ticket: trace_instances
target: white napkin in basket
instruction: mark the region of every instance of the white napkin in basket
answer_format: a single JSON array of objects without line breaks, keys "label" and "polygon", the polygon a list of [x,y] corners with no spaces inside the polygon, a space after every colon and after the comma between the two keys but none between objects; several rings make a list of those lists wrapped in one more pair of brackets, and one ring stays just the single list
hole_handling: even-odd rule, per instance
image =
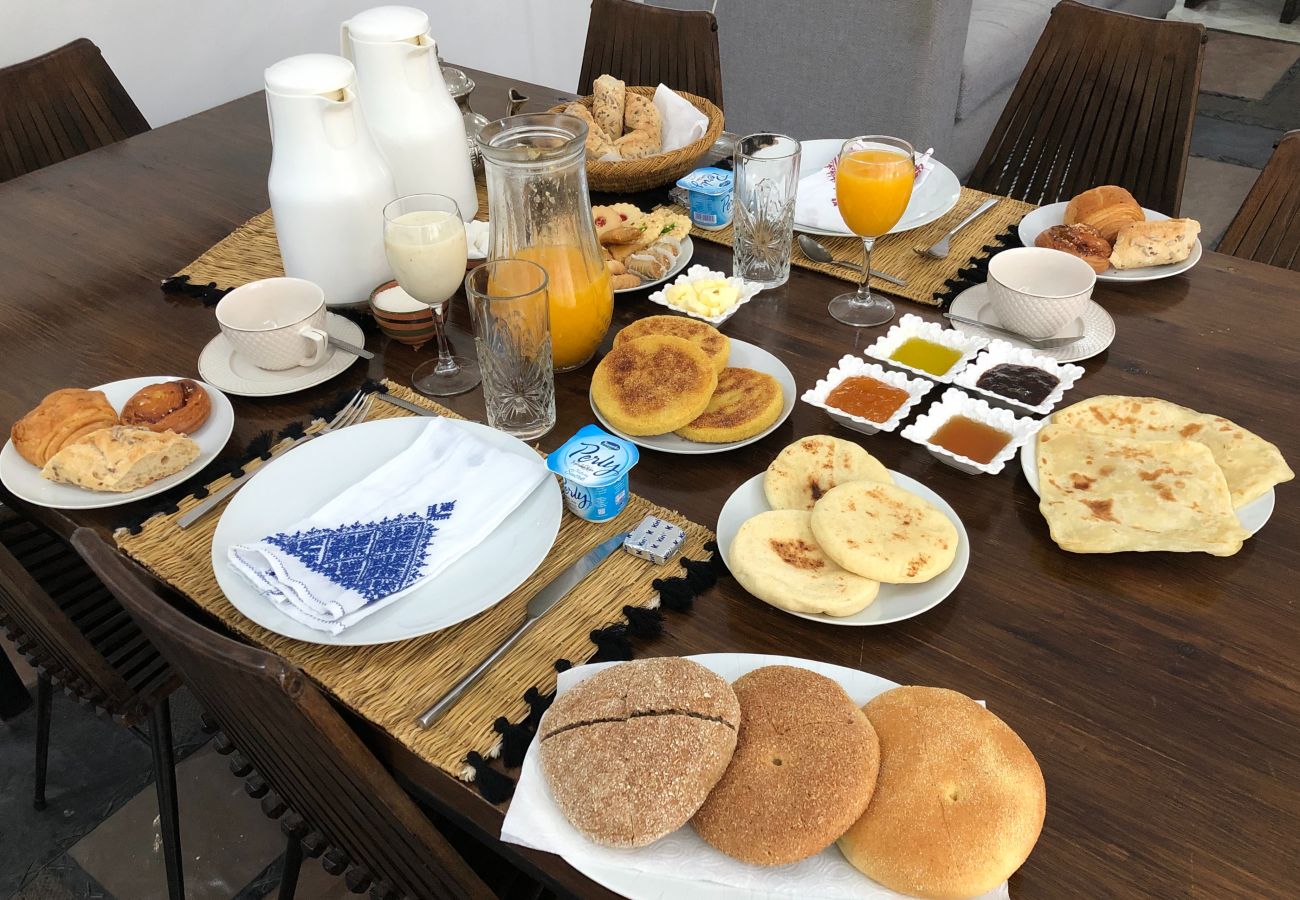
[{"label": "white napkin in basket", "polygon": [[544,465],[491,446],[465,429],[442,418],[433,418],[410,447],[324,505],[317,512],[289,528],[252,543],[232,546],[227,554],[232,565],[285,614],[307,626],[336,634],[409,593],[447,568],[491,533],[549,474]]},{"label": "white napkin in basket", "polygon": [[709,119],[691,103],[661,83],[657,87],[652,100],[662,119],[662,147],[661,152],[666,153],[682,148],[704,137],[708,129]]},{"label": "white napkin in basket", "polygon": [[[824,230],[851,233],[836,205],[835,174],[836,158],[822,168],[800,179],[796,198],[795,223]],[[918,190],[934,167],[933,160],[928,156],[917,156],[920,169],[914,182],[913,195]]]}]

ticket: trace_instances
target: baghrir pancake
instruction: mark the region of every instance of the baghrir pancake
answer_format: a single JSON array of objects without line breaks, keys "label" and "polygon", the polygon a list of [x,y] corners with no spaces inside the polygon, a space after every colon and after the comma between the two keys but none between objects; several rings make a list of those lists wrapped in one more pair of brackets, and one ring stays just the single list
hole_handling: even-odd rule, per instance
[{"label": "baghrir pancake", "polygon": [[692,422],[676,431],[679,436],[689,440],[706,443],[726,443],[745,439],[760,433],[777,420],[783,407],[784,399],[780,383],[771,375],[748,368],[729,367],[722,370],[718,377],[717,386],[704,412]]},{"label": "baghrir pancake", "polygon": [[717,373],[721,373],[726,367],[729,358],[730,340],[710,324],[683,316],[655,315],[637,320],[622,329],[615,336],[612,344],[616,347],[627,341],[634,340],[651,335],[664,335],[676,337],[689,341],[699,347],[709,358]]},{"label": "baghrir pancake", "polygon": [[886,467],[856,443],[827,435],[809,435],[785,447],[770,465],[764,476],[764,493],[772,509],[790,509],[811,510],[819,499],[839,484],[864,480],[890,484],[893,480]]},{"label": "baghrir pancake", "polygon": [[594,405],[614,428],[628,435],[659,435],[674,431],[692,422],[706,410],[717,386],[718,376],[708,356],[698,345],[679,337],[654,334],[616,344],[597,366],[592,378],[591,392]]}]

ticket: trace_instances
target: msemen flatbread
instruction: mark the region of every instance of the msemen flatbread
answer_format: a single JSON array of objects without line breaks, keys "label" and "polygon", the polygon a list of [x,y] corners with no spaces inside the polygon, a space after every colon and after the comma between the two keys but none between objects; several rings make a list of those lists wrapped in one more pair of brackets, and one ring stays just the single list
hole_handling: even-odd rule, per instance
[{"label": "msemen flatbread", "polygon": [[811,510],[815,502],[837,485],[853,481],[869,481],[892,483],[892,477],[884,466],[856,443],[827,435],[810,435],[785,447],[768,468],[764,478],[764,492],[770,506],[775,509]]},{"label": "msemen flatbread", "polygon": [[649,335],[638,339],[622,342],[613,347],[596,368],[591,381],[591,396],[596,407],[612,426],[628,435],[658,435],[673,431],[695,420],[707,407],[717,385],[717,374],[707,355],[696,345],[681,338],[664,335]]},{"label": "msemen flatbread", "polygon": [[1240,507],[1263,495],[1277,483],[1290,480],[1295,476],[1276,446],[1227,419],[1203,413],[1156,398],[1105,395],[1084,400],[1058,411],[1052,417],[1051,422],[1084,431],[1123,438],[1168,440],[1181,438],[1198,442],[1208,447],[1226,479],[1234,508]]},{"label": "msemen flatbread", "polygon": [[738,582],[755,597],[777,607],[796,612],[842,616],[852,615],[869,606],[879,591],[880,583],[849,572],[828,558],[815,541],[809,521],[811,514],[802,510],[773,510],[756,515],[742,524],[730,547],[728,561],[731,572]]},{"label": "msemen flatbread", "polygon": [[676,431],[677,435],[689,440],[707,443],[727,443],[746,439],[764,431],[779,417],[784,405],[783,391],[779,382],[771,375],[748,368],[727,367],[718,376],[717,387],[704,412],[694,420]]},{"label": "msemen flatbread", "polygon": [[1048,523],[1052,539],[1064,550],[1081,553],[1106,553],[1128,551],[1204,552],[1219,556],[1235,555],[1250,534],[1241,526],[1233,510],[1228,485],[1209,447],[1192,440],[1140,440],[1086,432],[1052,423],[1039,432],[1037,450],[1040,509]]},{"label": "msemen flatbread", "polygon": [[955,557],[959,538],[956,528],[944,513],[924,499],[895,485],[856,480],[832,489],[814,505],[810,521],[816,542],[829,558],[844,568],[866,578],[887,583],[918,583],[928,581],[948,569]]}]

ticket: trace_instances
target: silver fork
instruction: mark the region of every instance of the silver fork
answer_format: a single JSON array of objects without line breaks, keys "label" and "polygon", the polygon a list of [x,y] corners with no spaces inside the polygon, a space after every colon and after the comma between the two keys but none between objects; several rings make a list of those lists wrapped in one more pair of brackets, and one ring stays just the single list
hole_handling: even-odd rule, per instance
[{"label": "silver fork", "polygon": [[[292,449],[312,439],[364,420],[373,401],[373,394],[363,391],[360,391],[337,413],[333,419],[318,432],[305,434],[297,439],[277,453],[277,458]],[[252,473],[245,470],[245,473],[211,494],[177,520],[178,526],[183,529],[192,526],[245,484]]]},{"label": "silver fork", "polygon": [[935,259],[944,259],[948,256],[950,248],[950,239],[972,222],[999,202],[999,198],[991,198],[985,201],[970,214],[953,228],[941,239],[928,249],[914,248],[916,253]]}]

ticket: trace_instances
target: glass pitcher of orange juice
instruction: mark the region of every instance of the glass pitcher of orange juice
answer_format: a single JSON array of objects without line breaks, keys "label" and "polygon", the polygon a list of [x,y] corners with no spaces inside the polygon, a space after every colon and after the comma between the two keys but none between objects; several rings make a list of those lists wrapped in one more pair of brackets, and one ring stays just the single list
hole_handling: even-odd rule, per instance
[{"label": "glass pitcher of orange juice", "polygon": [[489,198],[489,259],[518,258],[535,262],[547,271],[552,356],[556,373],[579,368],[592,358],[608,331],[613,311],[612,285],[597,242],[587,185],[585,158],[586,123],[576,117],[560,114],[523,114],[498,120],[481,127],[476,140],[484,160]]}]

